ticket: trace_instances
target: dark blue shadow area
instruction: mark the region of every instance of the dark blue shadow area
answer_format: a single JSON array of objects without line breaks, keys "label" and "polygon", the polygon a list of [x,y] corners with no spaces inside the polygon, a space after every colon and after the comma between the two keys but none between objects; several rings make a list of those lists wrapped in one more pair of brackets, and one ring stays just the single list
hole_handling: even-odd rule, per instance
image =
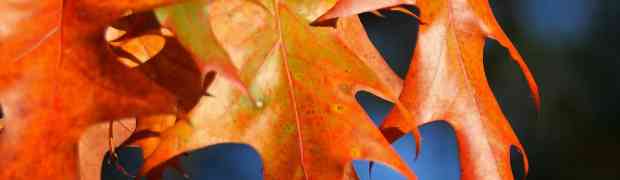
[{"label": "dark blue shadow area", "polygon": [[[138,173],[140,167],[143,163],[142,152],[141,148],[122,147],[117,149],[116,150],[120,161],[118,161],[128,174],[134,176]],[[134,178],[126,175],[115,166],[113,162],[110,161],[111,159],[110,153],[107,153],[103,160],[102,165],[103,165],[101,174],[102,180],[133,180]]]},{"label": "dark blue shadow area", "polygon": [[527,28],[523,28],[524,31],[540,39],[539,43],[550,44],[557,44],[577,42],[590,36],[591,28],[592,24],[597,22],[595,13],[600,9],[603,1],[575,0],[563,0],[560,6],[557,1],[551,0],[527,0],[517,4],[522,7],[512,9],[523,9],[517,12],[520,18],[527,23]]},{"label": "dark blue shadow area", "polygon": [[[191,152],[187,155],[181,157],[181,161],[182,167],[190,177],[193,180],[221,179],[232,180],[259,180],[263,179],[262,166],[262,162],[259,155],[251,146],[243,144],[236,144],[228,143],[226,144],[219,144]],[[183,176],[177,171],[171,168],[167,168],[164,172],[164,179],[171,180],[184,180]]]},{"label": "dark blue shadow area", "polygon": [[387,101],[367,92],[363,91],[356,93],[356,98],[357,100],[377,127],[381,124],[385,117],[389,112],[392,108],[394,106],[393,103]]},{"label": "dark blue shadow area", "polygon": [[[404,78],[409,68],[410,61],[412,57],[416,42],[418,30],[418,23],[415,18],[400,12],[390,11],[380,11],[385,17],[380,17],[371,13],[365,13],[358,15],[364,26],[371,41],[375,45],[390,67],[402,78]],[[417,14],[418,10],[414,7],[408,5],[407,9]]]},{"label": "dark blue shadow area", "polygon": [[[262,162],[259,155],[252,147],[242,144],[230,144],[220,144],[211,146],[198,150],[180,156],[181,162],[181,167],[187,174],[191,180],[212,179],[241,180],[259,180],[263,179],[262,168]],[[143,163],[142,150],[138,148],[130,148],[124,147],[116,150],[119,156],[119,162],[129,175],[134,176],[138,173],[140,167]],[[126,175],[109,161],[110,156],[107,154],[103,162],[102,175],[102,180],[133,180],[134,178]],[[180,172],[169,167],[164,170],[163,176],[165,180],[186,180]]]},{"label": "dark blue shadow area", "polygon": [[[487,39],[485,44],[484,57],[485,73],[491,89],[498,102],[503,113],[513,128],[515,132],[524,145],[535,143],[530,141],[535,135],[539,137],[542,135],[534,133],[527,133],[545,126],[544,122],[536,121],[538,119],[536,109],[528,86],[523,74],[516,63],[511,60],[508,50],[503,47],[495,40]],[[523,167],[523,159],[520,152],[514,147],[511,147],[511,161],[513,173],[515,179],[523,179],[525,175]],[[540,158],[535,153],[531,153],[536,159]],[[543,131],[541,134],[548,133]]]},{"label": "dark blue shadow area", "polygon": [[524,133],[529,129],[536,129],[537,112],[526,80],[518,65],[512,60],[507,49],[502,46],[495,40],[487,39],[485,43],[484,54],[484,64],[485,72],[489,85],[501,108],[503,113],[511,124],[520,139],[527,139],[528,133]]},{"label": "dark blue shadow area", "polygon": [[[427,179],[440,180],[456,180],[460,179],[460,167],[459,163],[456,138],[452,129],[447,123],[441,122],[437,122],[425,125],[420,128],[421,134],[423,139],[421,152],[419,158],[415,161],[415,142],[411,134],[408,134],[394,142],[393,146],[399,154],[415,172],[419,179],[423,180]],[[375,163],[371,173],[373,179],[403,179],[405,178],[386,166]],[[366,161],[356,161],[354,164],[356,171],[362,180],[370,179],[368,169],[369,163]]]},{"label": "dark blue shadow area", "polygon": [[515,180],[520,180],[525,179],[524,162],[523,156],[522,155],[516,147],[512,146],[510,148],[511,166],[513,175]]}]

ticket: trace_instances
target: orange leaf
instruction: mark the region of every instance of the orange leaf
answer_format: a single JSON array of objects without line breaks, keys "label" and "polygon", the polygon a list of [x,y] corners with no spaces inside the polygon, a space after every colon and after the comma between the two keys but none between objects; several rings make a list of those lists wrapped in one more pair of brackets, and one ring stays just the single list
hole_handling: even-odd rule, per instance
[{"label": "orange leaf", "polygon": [[[456,1],[452,0],[306,0],[288,1],[266,0],[235,0],[195,1],[179,4],[174,0],[73,0],[37,1],[0,1],[0,61],[2,68],[0,75],[0,177],[10,179],[98,179],[102,158],[107,150],[119,144],[140,146],[144,151],[145,161],[140,173],[156,180],[166,165],[179,168],[178,156],[189,151],[220,143],[245,143],[255,148],[264,161],[264,178],[272,179],[357,179],[350,161],[360,159],[384,163],[412,180],[416,178],[388,143],[406,133],[412,131],[418,140],[418,125],[438,120],[447,120],[457,132],[464,179],[512,179],[508,158],[510,145],[523,149],[501,111],[486,81],[482,60],[485,38],[494,38],[508,49],[513,59],[521,68],[530,86],[537,107],[540,103],[536,83],[520,55],[496,22],[487,2],[483,0]],[[422,13],[418,18],[422,23],[410,71],[404,82],[392,72],[369,40],[356,14],[385,8],[413,15],[397,6],[416,2]],[[380,130],[374,126],[354,97],[357,91],[368,91],[395,103],[397,108],[391,112]],[[335,27],[314,27],[309,25],[334,23]],[[172,6],[150,11],[168,3]],[[128,126],[113,121],[133,122]]]},{"label": "orange leaf", "polygon": [[236,0],[231,1],[214,1],[206,5],[215,36],[231,56],[233,62],[240,65],[240,75],[242,82],[246,82],[254,102],[228,82],[217,77],[207,91],[213,96],[203,96],[187,117],[180,115],[174,126],[162,132],[156,149],[146,157],[142,173],[157,178],[161,168],[166,165],[169,160],[185,152],[220,143],[244,143],[253,146],[264,160],[264,179],[332,179],[355,178],[351,162],[356,159],[372,160],[387,164],[413,180],[414,176],[372,123],[354,97],[358,90],[365,90],[395,101],[394,86],[371,68],[377,65],[370,65],[349,49],[335,29],[309,26],[310,22],[292,12],[288,3],[263,4],[259,2]]},{"label": "orange leaf", "polygon": [[[0,177],[8,179],[77,179],[84,177],[81,173],[93,174],[99,172],[88,172],[87,168],[79,168],[78,159],[89,159],[90,157],[77,158],[80,150],[78,145],[84,132],[90,127],[100,123],[138,115],[175,111],[176,101],[172,95],[147,78],[144,74],[126,67],[116,61],[116,56],[107,50],[103,32],[107,25],[121,17],[125,10],[143,11],[170,2],[165,0],[145,1],[123,0],[115,1],[75,0],[63,1],[54,1],[1,1],[0,7],[3,11],[0,26],[0,60],[2,67],[0,74],[0,104],[4,112],[3,123],[4,127],[0,133]],[[95,158],[104,158],[100,154],[94,153]]]},{"label": "orange leaf", "polygon": [[[487,82],[483,65],[483,51],[485,39],[492,38],[497,40],[508,49],[513,59],[521,68],[530,86],[535,104],[539,106],[539,97],[536,84],[530,72],[518,52],[498,25],[486,0],[471,0],[465,1],[443,0],[418,0],[416,5],[419,7],[421,14],[419,18],[423,22],[420,27],[416,48],[400,99],[413,115],[413,122],[400,118],[396,110],[392,112],[382,126],[383,131],[388,138],[393,140],[423,124],[439,120],[446,120],[455,130],[458,141],[462,172],[462,178],[467,180],[492,179],[513,179],[510,166],[509,155],[509,149],[512,144],[524,153],[523,148],[503,114]],[[527,172],[527,158],[524,167]]]}]

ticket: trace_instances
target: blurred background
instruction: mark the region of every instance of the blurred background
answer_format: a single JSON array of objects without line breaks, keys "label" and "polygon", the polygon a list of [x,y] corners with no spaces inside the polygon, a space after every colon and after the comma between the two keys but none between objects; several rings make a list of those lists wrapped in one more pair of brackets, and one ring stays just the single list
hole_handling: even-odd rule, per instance
[{"label": "blurred background", "polygon": [[[539,84],[542,97],[542,110],[536,113],[525,81],[516,64],[510,61],[507,51],[494,41],[488,39],[485,51],[485,69],[492,88],[503,110],[526,150],[532,170],[525,179],[620,179],[620,144],[618,114],[620,95],[620,51],[618,44],[620,0],[490,0],[496,18],[524,57]],[[410,134],[393,143],[397,150],[421,179],[458,180],[460,173],[456,142],[453,130],[446,123],[432,123],[420,127],[424,147],[418,160],[414,161],[413,150],[415,146]],[[235,144],[223,144],[202,149],[191,153],[182,159],[183,166],[192,179],[262,179],[262,160],[250,146]],[[414,19],[400,13],[384,13],[386,18],[380,18],[369,13],[360,15],[371,39],[395,71],[401,75],[406,73],[416,39],[417,24]],[[393,105],[369,94],[359,93],[357,97],[377,124]],[[354,163],[359,176],[363,179],[405,179],[388,168],[376,164],[369,174],[368,162],[358,161]],[[140,163],[140,150],[123,148],[120,152],[121,161],[130,173],[135,173]],[[104,161],[103,179],[130,179]],[[164,179],[183,179],[178,172],[168,169]],[[513,167],[521,167],[520,154],[513,153]],[[515,168],[514,172],[519,178],[524,176],[521,168]]]}]

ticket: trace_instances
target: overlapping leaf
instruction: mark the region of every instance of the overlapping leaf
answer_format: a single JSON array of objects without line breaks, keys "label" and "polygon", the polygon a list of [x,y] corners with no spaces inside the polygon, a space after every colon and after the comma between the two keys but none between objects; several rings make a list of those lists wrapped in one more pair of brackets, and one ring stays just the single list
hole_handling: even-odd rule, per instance
[{"label": "overlapping leaf", "polygon": [[[7,14],[0,17],[0,61],[3,65],[0,75],[0,103],[3,117],[0,126],[0,177],[14,179],[97,179],[101,159],[108,145],[105,131],[114,126],[116,137],[109,142],[113,147],[128,135],[129,130],[122,130],[122,124],[110,126],[108,122],[128,117],[136,117],[135,132],[126,144],[142,146],[146,160],[142,173],[150,172],[155,179],[162,169],[182,153],[219,143],[246,143],[255,148],[263,158],[265,179],[333,179],[356,178],[350,164],[353,159],[364,159],[385,163],[410,178],[414,177],[355,101],[354,94],[360,90],[366,90],[395,102],[400,109],[392,112],[383,126],[383,132],[391,141],[410,130],[417,134],[417,125],[436,120],[446,120],[455,128],[458,138],[464,179],[511,179],[507,146],[514,145],[523,150],[502,113],[486,82],[482,65],[482,50],[485,38],[493,38],[509,49],[511,55],[524,72],[538,106],[539,102],[536,84],[521,57],[496,22],[485,0],[453,1],[417,1],[422,24],[412,65],[403,88],[400,81],[389,69],[368,40],[358,19],[349,15],[414,2],[405,0],[366,1],[362,0],[282,1],[265,0],[197,1],[171,6],[157,11],[162,24],[174,32],[175,37],[167,37],[162,49],[159,39],[153,46],[158,52],[142,41],[138,44],[128,38],[109,44],[104,38],[104,29],[125,15],[151,9],[174,0],[136,1],[121,0],[115,1],[71,0],[66,1],[8,1],[0,3],[0,9]],[[139,35],[148,40],[159,28],[151,13],[137,13],[124,27],[129,36]],[[117,61],[119,53],[143,62],[148,58],[152,59],[132,70]],[[319,24],[340,17],[336,29],[308,26],[312,23]],[[404,88],[401,99],[414,116],[413,120],[395,97]],[[143,55],[123,52],[132,50],[134,46],[146,46]],[[29,168],[36,163],[39,168]]]},{"label": "overlapping leaf", "polygon": [[[523,148],[503,114],[487,82],[483,65],[483,51],[485,39],[492,38],[508,49],[514,61],[520,66],[531,89],[535,104],[539,105],[539,99],[537,87],[532,76],[519,53],[504,33],[496,21],[486,0],[470,0],[466,1],[446,0],[418,0],[417,5],[421,11],[420,19],[421,23],[416,48],[400,99],[413,115],[414,121],[403,120],[395,110],[388,117],[383,126],[383,131],[389,139],[393,140],[425,123],[440,120],[446,120],[455,130],[459,148],[459,155],[461,160],[462,178],[467,180],[492,179],[514,179],[511,172],[509,147],[515,145],[524,154]],[[525,158],[525,168],[527,172],[527,158]]]},{"label": "overlapping leaf", "polygon": [[7,13],[0,22],[0,60],[2,67],[0,74],[0,103],[4,112],[3,129],[0,133],[0,177],[10,179],[80,179],[80,170],[78,160],[79,142],[83,133],[91,126],[100,123],[138,115],[162,112],[175,112],[176,100],[171,94],[148,79],[144,74],[126,67],[114,60],[116,56],[107,49],[103,34],[105,27],[123,15],[127,10],[142,11],[172,1],[109,1],[103,2],[86,0],[80,1],[56,1],[0,1],[0,9]]},{"label": "overlapping leaf", "polygon": [[[366,90],[392,100],[395,96],[392,89],[381,75],[371,69],[376,65],[369,65],[348,48],[334,29],[309,26],[310,22],[291,11],[289,2],[263,2],[236,0],[232,1],[215,1],[211,3],[197,2],[176,5],[158,10],[165,22],[174,24],[175,19],[165,19],[179,13],[195,12],[194,16],[208,16],[213,32],[239,69],[241,81],[247,84],[250,96],[246,96],[227,81],[217,77],[207,91],[213,96],[204,96],[188,116],[180,115],[173,127],[160,132],[157,147],[152,151],[153,144],[141,144],[149,149],[142,172],[150,172],[155,178],[168,161],[181,153],[220,143],[245,143],[255,148],[264,160],[264,175],[266,179],[333,179],[356,178],[350,162],[355,159],[364,159],[386,163],[410,178],[414,177],[372,123],[354,98],[355,93],[360,90]],[[181,42],[192,40],[179,37]]]}]

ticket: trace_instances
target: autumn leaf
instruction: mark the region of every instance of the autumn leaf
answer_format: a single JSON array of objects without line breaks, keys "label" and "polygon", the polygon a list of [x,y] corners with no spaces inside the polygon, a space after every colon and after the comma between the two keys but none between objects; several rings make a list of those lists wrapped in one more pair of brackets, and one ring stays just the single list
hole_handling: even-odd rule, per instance
[{"label": "autumn leaf", "polygon": [[[354,159],[371,160],[387,164],[413,180],[414,176],[372,123],[356,100],[354,94],[361,90],[372,92],[387,99],[394,100],[396,96],[391,88],[381,75],[372,70],[373,66],[368,64],[348,48],[335,29],[309,26],[310,22],[292,11],[292,2],[262,2],[237,0],[233,1],[191,2],[168,7],[168,17],[178,13],[206,13],[191,16],[206,16],[211,23],[215,36],[231,57],[232,61],[239,69],[241,81],[247,84],[251,99],[228,81],[217,77],[207,90],[213,96],[203,96],[195,107],[187,116],[178,115],[174,126],[160,132],[156,148],[151,151],[153,144],[146,144],[149,150],[142,170],[143,174],[150,173],[150,178],[157,178],[168,161],[183,153],[219,143],[243,143],[253,146],[264,160],[264,178],[269,179],[333,179],[356,178],[351,164]],[[202,4],[205,8],[201,11],[191,10]],[[163,19],[167,24],[175,24],[174,19]],[[180,36],[181,43],[191,40]]]},{"label": "autumn leaf", "polygon": [[[417,126],[436,120],[446,120],[456,129],[464,179],[511,179],[508,148],[513,145],[523,152],[523,148],[502,113],[486,81],[482,64],[485,38],[493,38],[508,49],[514,61],[521,67],[530,86],[536,105],[540,102],[536,84],[522,58],[495,20],[487,2],[483,0],[456,1],[400,0],[310,0],[288,1],[244,0],[189,1],[179,4],[173,0],[127,0],[107,1],[83,0],[29,1],[0,1],[0,61],[2,65],[0,79],[0,177],[11,179],[98,179],[103,157],[108,150],[114,155],[115,147],[121,144],[141,147],[146,160],[140,174],[156,180],[165,167],[179,168],[178,156],[188,152],[219,143],[243,143],[253,146],[263,158],[265,179],[357,179],[350,162],[359,159],[384,163],[411,179],[416,178],[388,143],[411,131],[418,138]],[[418,18],[421,23],[417,46],[409,73],[404,83],[392,72],[369,40],[356,14],[386,8],[397,10],[399,5],[415,5],[423,12]],[[355,92],[368,91],[397,104],[380,129],[376,128],[355,99]],[[173,5],[153,10],[163,5]]]},{"label": "autumn leaf", "polygon": [[[521,68],[530,87],[535,104],[538,108],[540,99],[535,81],[520,55],[496,21],[486,0],[453,1],[449,0],[418,0],[416,5],[420,10],[420,26],[416,48],[400,99],[413,115],[413,121],[408,121],[401,118],[396,110],[392,111],[382,126],[383,133],[392,141],[423,124],[435,121],[444,120],[450,124],[455,130],[458,141],[462,178],[467,180],[492,179],[514,179],[511,172],[509,146],[514,146],[523,154],[524,150],[502,112],[488,84],[483,67],[483,51],[486,38],[492,38],[508,49],[512,58]],[[528,168],[526,157],[524,160],[526,173]]]},{"label": "autumn leaf", "polygon": [[[160,143],[160,133],[173,126],[177,121],[176,116],[185,116],[190,110],[194,108],[202,96],[211,96],[207,90],[216,74],[212,71],[205,71],[205,66],[217,67],[219,62],[211,63],[213,57],[224,57],[222,56],[203,56],[204,59],[188,50],[186,50],[176,37],[167,37],[165,46],[160,52],[145,63],[135,68],[147,75],[152,80],[175,96],[177,101],[176,107],[177,111],[170,113],[163,113],[144,116],[137,116],[135,131],[128,140],[123,143],[123,146],[136,146],[141,148],[144,156],[148,157]],[[153,12],[135,14],[129,17],[130,24],[135,26],[126,28],[138,36],[152,32],[161,28]],[[228,79],[233,84],[239,82],[234,80]],[[221,61],[227,61],[227,58],[222,58]],[[240,87],[236,89],[243,91]]]},{"label": "autumn leaf", "polygon": [[192,1],[182,4],[159,9],[155,11],[158,19],[165,27],[169,27],[180,41],[180,42],[187,50],[198,65],[201,73],[204,77],[209,72],[214,71],[230,80],[237,87],[241,90],[247,93],[247,89],[240,80],[238,69],[231,60],[229,54],[224,50],[216,39],[213,32],[211,23],[207,17],[202,13],[203,9],[201,5],[203,1]]},{"label": "autumn leaf", "polygon": [[[339,36],[351,50],[367,64],[373,67],[373,71],[379,75],[387,85],[392,94],[401,94],[403,82],[390,68],[385,62],[386,62],[378,51],[373,45],[358,16],[349,16],[347,17],[340,17],[337,23],[337,31]],[[416,146],[415,152],[416,158],[419,153],[421,148],[420,139],[420,134],[417,128],[411,130],[415,140]],[[410,117],[399,116],[405,119],[410,119]],[[400,104],[396,104],[397,108],[403,108],[397,106],[403,106]]]},{"label": "autumn leaf", "polygon": [[[208,97],[212,96],[210,91],[208,90],[215,74],[210,72],[203,76],[195,61],[190,53],[182,48],[177,48],[182,46],[178,40],[173,38],[168,38],[166,46],[162,52],[146,63],[138,67],[142,72],[149,75],[152,79],[177,97],[178,103],[178,109],[177,113],[167,113],[144,116],[138,116],[136,120],[136,130],[128,140],[123,144],[129,146],[137,146],[141,148],[144,157],[149,157],[159,145],[161,141],[161,133],[170,128],[177,122],[177,116],[182,117],[188,116],[185,114],[191,111],[197,104],[201,97],[205,96]],[[230,79],[226,79],[230,86],[234,87],[233,83]],[[236,90],[242,91],[242,89],[235,87]],[[154,16],[151,20],[156,22]],[[158,177],[148,179],[157,179]]]},{"label": "autumn leaf", "polygon": [[[116,55],[107,50],[103,30],[110,24],[121,17],[128,9],[137,12],[147,10],[172,1],[105,1],[4,1],[0,3],[0,8],[7,14],[2,16],[0,23],[0,60],[3,69],[0,73],[0,104],[4,112],[3,123],[4,127],[0,133],[0,177],[11,179],[77,179],[86,177],[80,173],[99,173],[97,172],[83,172],[78,159],[88,159],[93,157],[78,157],[82,136],[87,129],[98,124],[133,116],[175,111],[176,103],[174,96],[156,84],[139,71],[130,69],[115,61]],[[91,156],[102,159],[102,155],[94,152]]]}]

